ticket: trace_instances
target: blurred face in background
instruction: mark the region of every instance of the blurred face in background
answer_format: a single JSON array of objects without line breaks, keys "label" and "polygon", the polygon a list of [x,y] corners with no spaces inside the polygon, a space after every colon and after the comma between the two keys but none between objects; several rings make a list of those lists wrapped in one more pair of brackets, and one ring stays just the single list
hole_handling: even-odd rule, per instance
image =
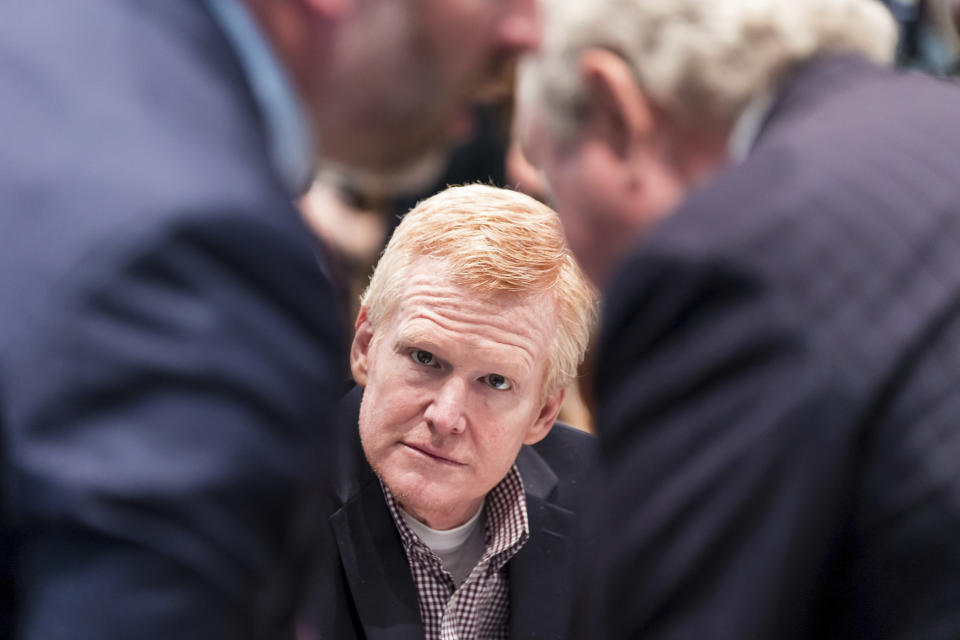
[{"label": "blurred face in background", "polygon": [[549,202],[560,216],[569,245],[586,275],[600,288],[605,287],[619,264],[638,240],[677,206],[686,193],[687,183],[668,159],[653,113],[625,63],[613,53],[599,50],[584,66],[592,75],[588,90],[590,105],[589,113],[570,137],[561,140],[547,127],[542,105],[536,100],[518,100],[514,132],[528,161],[540,170]]},{"label": "blurred face in background", "polygon": [[502,76],[507,65],[519,54],[539,46],[540,22],[536,0],[355,0],[333,35],[329,74],[316,103],[323,157],[348,172],[352,169],[386,177],[411,170],[411,166],[429,164],[444,156],[448,147],[471,134],[471,106],[484,85]]}]

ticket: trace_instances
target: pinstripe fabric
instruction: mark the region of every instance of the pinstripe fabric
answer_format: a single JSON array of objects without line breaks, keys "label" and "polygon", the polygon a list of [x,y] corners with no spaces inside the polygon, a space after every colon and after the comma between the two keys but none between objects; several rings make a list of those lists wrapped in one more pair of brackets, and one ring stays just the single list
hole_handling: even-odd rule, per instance
[{"label": "pinstripe fabric", "polygon": [[598,429],[611,479],[597,562],[605,569],[600,637],[691,638],[960,638],[960,300],[960,89],[928,78],[891,72],[852,58],[824,58],[800,68],[785,85],[750,156],[702,188],[637,248],[608,291],[597,368]]},{"label": "pinstripe fabric", "polygon": [[530,537],[524,488],[519,471],[515,464],[502,481],[488,493],[485,503],[487,530],[486,550],[466,581],[458,589],[438,557],[422,542],[403,520],[392,492],[381,481],[384,497],[403,544],[418,593],[418,599],[426,640],[462,640],[475,639],[504,640],[508,639],[509,607],[509,587],[506,569],[507,562],[522,548]]}]

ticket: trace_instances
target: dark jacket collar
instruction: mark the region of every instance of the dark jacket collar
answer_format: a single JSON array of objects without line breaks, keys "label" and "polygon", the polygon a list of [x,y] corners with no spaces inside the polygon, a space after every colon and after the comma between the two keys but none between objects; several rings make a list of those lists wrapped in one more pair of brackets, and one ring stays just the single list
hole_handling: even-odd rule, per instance
[{"label": "dark jacket collar", "polygon": [[838,87],[849,89],[852,84],[871,81],[871,79],[884,77],[885,72],[882,68],[860,56],[851,55],[828,55],[818,56],[797,65],[780,83],[776,98],[766,121],[759,134],[758,143],[781,126],[821,104],[823,93],[835,93]]},{"label": "dark jacket collar", "polygon": [[575,551],[576,514],[550,500],[559,479],[545,459],[532,448],[524,446],[516,460],[525,484],[530,532],[530,540],[508,564],[511,609],[510,638],[567,638],[569,618],[560,612],[569,612],[573,604],[573,586]]}]

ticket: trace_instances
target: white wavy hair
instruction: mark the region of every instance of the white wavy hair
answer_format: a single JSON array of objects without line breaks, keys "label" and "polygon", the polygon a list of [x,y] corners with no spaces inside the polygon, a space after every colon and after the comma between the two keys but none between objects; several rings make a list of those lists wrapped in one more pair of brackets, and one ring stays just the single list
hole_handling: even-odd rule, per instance
[{"label": "white wavy hair", "polygon": [[560,141],[571,141],[586,107],[578,59],[586,49],[599,48],[616,52],[630,65],[645,95],[679,125],[730,126],[753,96],[773,86],[792,66],[821,54],[857,54],[884,65],[894,59],[897,31],[891,15],[877,0],[542,0],[546,5],[546,34],[541,52],[525,57],[520,70],[519,101],[537,106],[553,136]]}]

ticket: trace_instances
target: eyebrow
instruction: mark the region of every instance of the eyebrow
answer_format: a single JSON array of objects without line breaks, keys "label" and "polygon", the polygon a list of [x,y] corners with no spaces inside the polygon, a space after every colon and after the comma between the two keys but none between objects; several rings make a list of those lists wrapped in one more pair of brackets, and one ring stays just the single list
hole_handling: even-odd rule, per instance
[{"label": "eyebrow", "polygon": [[427,333],[419,331],[413,331],[409,332],[400,332],[396,339],[396,347],[412,345],[420,345],[425,348],[429,347],[435,349],[439,347],[438,343],[430,336]]},{"label": "eyebrow", "polygon": [[[417,330],[406,332],[401,331],[397,336],[394,347],[398,349],[414,346],[433,353],[442,361],[446,360],[445,355],[437,341],[427,333]],[[504,375],[516,384],[520,384],[520,379],[528,373],[528,366],[521,360],[513,359],[512,364],[499,369],[495,367],[485,373]],[[438,349],[441,353],[435,353]]]}]

